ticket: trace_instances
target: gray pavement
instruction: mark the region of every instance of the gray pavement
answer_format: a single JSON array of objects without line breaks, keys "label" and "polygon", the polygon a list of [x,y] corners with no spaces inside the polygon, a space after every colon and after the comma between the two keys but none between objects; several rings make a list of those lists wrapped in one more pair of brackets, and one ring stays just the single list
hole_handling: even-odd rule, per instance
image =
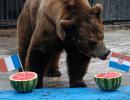
[{"label": "gray pavement", "polygon": [[[130,55],[130,30],[115,30],[113,31],[106,31],[105,34],[105,38],[104,42],[105,42],[107,47],[112,51],[117,52],[121,52],[127,55]],[[96,87],[96,85],[94,81],[93,77],[95,74],[104,72],[109,71],[117,71],[122,73],[123,74],[122,85],[122,86],[126,86],[130,85],[130,73],[123,72],[118,70],[112,69],[108,67],[108,59],[107,61],[103,61],[98,59],[92,59],[90,64],[89,67],[88,72],[85,76],[84,79],[88,87]],[[59,64],[60,68],[61,73],[62,71],[62,76],[59,78],[51,78],[45,77],[44,80],[44,87],[69,87],[67,71],[65,57],[66,59],[66,55],[64,51],[62,55],[61,54],[61,59]],[[0,37],[0,58],[3,57],[7,56],[16,52],[17,52],[17,38],[15,37],[7,37],[4,36]],[[3,90],[12,89],[10,85],[9,78],[9,76],[17,72],[9,72],[7,73],[0,73],[0,90]]]}]

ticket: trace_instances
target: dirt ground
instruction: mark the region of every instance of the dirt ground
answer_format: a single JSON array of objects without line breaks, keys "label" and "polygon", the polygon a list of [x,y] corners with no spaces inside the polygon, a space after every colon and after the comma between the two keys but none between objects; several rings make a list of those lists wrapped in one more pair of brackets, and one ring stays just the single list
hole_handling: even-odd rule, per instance
[{"label": "dirt ground", "polygon": [[[116,30],[112,31],[106,31],[105,34],[105,38],[104,42],[105,42],[107,47],[112,51],[117,52],[121,52],[127,54],[125,55],[130,55],[130,30]],[[118,71],[122,73],[123,75],[122,86],[125,86],[130,85],[130,73],[128,73],[121,71],[109,68],[108,65],[108,60],[104,61],[97,59],[92,59],[90,64],[89,67],[88,72],[85,76],[84,79],[88,87],[96,87],[96,85],[94,81],[93,76],[98,73],[109,71]],[[61,59],[59,64],[60,68],[61,73],[62,71],[62,76],[59,78],[51,78],[45,77],[44,80],[44,87],[69,87],[67,71],[65,57],[66,59],[66,55],[64,51],[61,56]],[[0,37],[0,58],[10,55],[17,52],[17,37],[10,37],[10,34],[9,36],[4,35]],[[0,74],[0,90],[3,90],[12,89],[10,85],[9,78],[9,76],[17,72],[13,71],[15,72],[1,73]]]}]

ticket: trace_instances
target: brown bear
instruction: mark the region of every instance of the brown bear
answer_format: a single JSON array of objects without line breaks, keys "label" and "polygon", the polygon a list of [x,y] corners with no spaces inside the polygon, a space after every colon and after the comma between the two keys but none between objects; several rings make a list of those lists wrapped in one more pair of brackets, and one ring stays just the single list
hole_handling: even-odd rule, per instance
[{"label": "brown bear", "polygon": [[83,76],[84,76],[86,72],[91,58],[93,57],[97,57],[103,60],[107,57],[110,52],[105,46],[103,42],[104,34],[104,27],[102,19],[100,15],[102,10],[102,6],[99,4],[94,5],[96,6],[91,7],[88,1],[89,0],[27,0],[25,4],[19,17],[17,26],[18,30],[18,47],[19,53],[22,63],[25,67],[24,66],[25,70],[33,71],[37,73],[38,75],[38,81],[37,88],[39,88],[43,87],[43,78],[47,71],[48,75],[53,76],[60,76],[60,73],[58,69],[58,64],[60,56],[60,53],[64,50],[66,51],[67,55],[67,59],[68,71],[70,82],[70,87],[85,87],[86,85],[83,80]]}]

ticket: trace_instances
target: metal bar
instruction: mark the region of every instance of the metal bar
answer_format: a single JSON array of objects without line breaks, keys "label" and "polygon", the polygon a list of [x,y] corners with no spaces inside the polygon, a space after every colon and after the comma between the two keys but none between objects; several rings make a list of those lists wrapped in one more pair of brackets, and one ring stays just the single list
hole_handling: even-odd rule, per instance
[{"label": "metal bar", "polygon": [[2,0],[0,0],[0,11],[1,15],[0,13],[0,19],[2,19]]},{"label": "metal bar", "polygon": [[18,16],[18,14],[20,6],[19,4],[20,0],[16,0],[16,4],[15,2],[16,6],[16,10],[17,8],[16,13],[17,18]]},{"label": "metal bar", "polygon": [[13,4],[10,0],[10,4],[11,8],[10,7],[11,11],[9,12],[11,12],[11,16],[10,16],[12,20],[13,18]]}]

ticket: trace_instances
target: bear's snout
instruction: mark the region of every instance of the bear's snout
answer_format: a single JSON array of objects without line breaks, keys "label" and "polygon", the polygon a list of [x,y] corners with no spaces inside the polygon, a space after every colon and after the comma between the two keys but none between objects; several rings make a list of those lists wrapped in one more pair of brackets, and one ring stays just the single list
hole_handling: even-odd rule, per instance
[{"label": "bear's snout", "polygon": [[99,57],[101,60],[106,60],[108,56],[111,52],[108,48],[103,55]]}]

